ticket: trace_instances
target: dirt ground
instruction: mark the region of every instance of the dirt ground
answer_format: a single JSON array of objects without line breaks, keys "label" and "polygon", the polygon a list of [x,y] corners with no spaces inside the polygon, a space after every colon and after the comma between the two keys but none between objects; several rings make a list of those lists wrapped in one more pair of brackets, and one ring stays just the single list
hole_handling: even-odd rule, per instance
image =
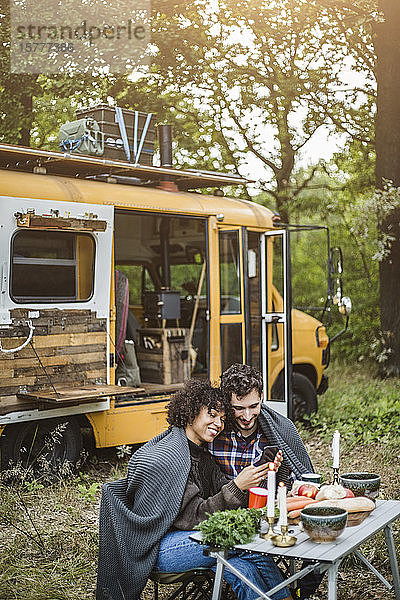
[{"label": "dirt ground", "polygon": [[[96,451],[76,479],[47,488],[33,482],[20,492],[7,486],[0,486],[0,600],[93,600],[96,581],[98,539],[98,522],[101,482],[124,478],[128,457],[117,459],[115,449]],[[392,439],[390,444],[357,446],[346,440],[350,434],[343,436],[341,447],[341,471],[362,470],[380,473],[382,478],[380,496],[384,499],[400,499],[400,440]],[[386,589],[380,581],[362,565],[349,558],[342,563],[340,571],[338,600],[394,600],[394,594]],[[303,428],[301,434],[316,469],[327,482],[331,479],[331,459],[330,442],[324,440],[313,431]],[[386,578],[391,578],[383,534],[363,545],[363,553]],[[327,596],[327,586],[324,580],[312,600],[325,600]],[[400,519],[394,526],[395,540],[398,555],[400,560]],[[153,596],[153,583],[148,583],[142,596],[143,600],[151,600]],[[165,600],[170,589],[165,585],[160,590],[159,600]]]}]

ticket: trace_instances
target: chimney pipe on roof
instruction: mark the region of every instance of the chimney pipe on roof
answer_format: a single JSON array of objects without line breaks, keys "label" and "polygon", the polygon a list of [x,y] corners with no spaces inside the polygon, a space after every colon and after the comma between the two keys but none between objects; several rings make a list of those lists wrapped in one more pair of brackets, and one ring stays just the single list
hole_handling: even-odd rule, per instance
[{"label": "chimney pipe on roof", "polygon": [[166,167],[172,167],[172,125],[167,124],[158,126],[159,138],[160,153],[161,165],[159,166]]},{"label": "chimney pipe on roof", "polygon": [[[173,158],[172,143],[172,125],[165,124],[158,126],[159,143],[160,151],[160,167],[172,167]],[[167,191],[179,191],[173,180],[172,176],[165,175],[160,183],[158,187]]]}]

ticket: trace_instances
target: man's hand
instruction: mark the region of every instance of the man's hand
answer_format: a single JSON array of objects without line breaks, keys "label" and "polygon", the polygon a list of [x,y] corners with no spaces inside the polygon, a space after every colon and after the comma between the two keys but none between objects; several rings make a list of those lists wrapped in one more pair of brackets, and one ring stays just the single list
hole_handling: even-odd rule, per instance
[{"label": "man's hand", "polygon": [[267,476],[269,468],[269,462],[256,467],[252,464],[244,468],[234,480],[238,488],[242,490],[246,490],[254,486],[259,486],[260,484]]},{"label": "man's hand", "polygon": [[274,460],[275,470],[276,472],[279,469],[283,461],[283,454],[281,450],[279,450],[276,455]]}]

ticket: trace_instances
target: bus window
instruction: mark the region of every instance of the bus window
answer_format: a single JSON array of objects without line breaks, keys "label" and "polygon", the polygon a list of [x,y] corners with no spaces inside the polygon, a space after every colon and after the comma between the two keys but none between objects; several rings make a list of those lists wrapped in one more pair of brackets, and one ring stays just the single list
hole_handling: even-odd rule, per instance
[{"label": "bus window", "polygon": [[248,231],[248,247],[249,263],[248,272],[248,296],[250,323],[250,354],[249,361],[251,365],[258,369],[261,369],[261,357],[260,353],[261,335],[261,319],[260,270],[260,233]]},{"label": "bus window", "polygon": [[231,324],[221,324],[221,358],[222,372],[231,365],[235,363],[243,363],[242,334],[242,323],[233,323]]},{"label": "bus window", "polygon": [[221,231],[219,237],[220,280],[220,310],[221,314],[237,314],[241,313],[240,280],[239,257],[239,231]]},{"label": "bus window", "polygon": [[[261,356],[260,352],[261,336],[261,303],[260,262],[260,234],[256,232],[248,231],[248,280],[247,278],[250,325],[250,364],[261,371]],[[279,348],[278,326],[274,323],[270,325],[271,329],[271,351],[277,351]],[[278,271],[277,286],[282,287],[282,268]],[[277,240],[278,251],[280,248],[280,240]],[[273,310],[276,309],[273,302]]]},{"label": "bus window", "polygon": [[144,291],[155,291],[155,284],[146,266],[140,265],[128,265],[118,264],[115,266],[116,270],[123,272],[127,276],[129,284],[129,304],[135,306],[141,305],[142,301],[142,295]]},{"label": "bus window", "polygon": [[[196,296],[203,264],[195,264],[185,263],[183,264],[175,264],[171,265],[171,286],[173,290],[180,292],[181,298],[186,298],[187,300],[191,300]],[[206,287],[206,281],[203,277],[202,288],[199,294],[204,296]]]},{"label": "bus window", "polygon": [[150,291],[154,291],[156,290],[156,286],[153,278],[152,278],[148,268],[144,267],[142,273],[142,289],[141,294],[143,294],[143,292]]},{"label": "bus window", "polygon": [[95,244],[93,238],[88,234],[69,232],[39,231],[25,230],[17,233],[14,237],[12,243],[11,295],[15,302],[52,302],[56,300],[65,302],[86,301],[93,295]]}]

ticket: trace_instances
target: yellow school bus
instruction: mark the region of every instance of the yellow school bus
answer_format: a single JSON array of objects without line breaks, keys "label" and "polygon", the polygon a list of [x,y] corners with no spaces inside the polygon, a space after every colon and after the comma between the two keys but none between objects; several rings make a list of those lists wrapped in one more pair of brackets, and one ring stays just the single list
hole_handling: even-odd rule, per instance
[{"label": "yellow school bus", "polygon": [[[217,382],[222,371],[233,363],[250,363],[264,372],[265,396],[283,414],[290,412],[296,416],[316,409],[317,393],[326,387],[323,373],[329,361],[329,340],[322,322],[291,307],[288,233],[271,210],[252,202],[224,197],[222,187],[246,183],[239,176],[137,165],[131,163],[0,145],[0,262],[1,284],[0,311],[0,419],[2,468],[17,462],[36,464],[49,453],[47,441],[56,427],[56,446],[49,459],[53,466],[65,461],[75,464],[81,450],[83,429],[92,433],[97,448],[143,443],[166,427],[166,403],[188,377],[206,377]],[[217,188],[215,196],[192,191],[204,187]],[[277,268],[284,276],[274,277]]]}]

